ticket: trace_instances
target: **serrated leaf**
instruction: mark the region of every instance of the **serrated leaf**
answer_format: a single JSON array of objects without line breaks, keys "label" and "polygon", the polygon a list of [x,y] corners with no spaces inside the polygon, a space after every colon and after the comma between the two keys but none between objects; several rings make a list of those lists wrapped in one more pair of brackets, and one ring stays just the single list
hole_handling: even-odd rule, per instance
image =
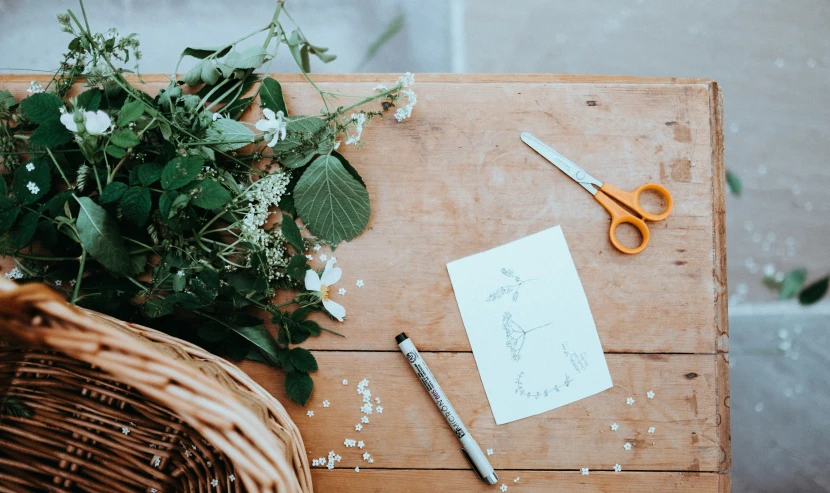
[{"label": "serrated leaf", "polygon": [[307,269],[306,257],[302,253],[297,253],[290,258],[286,268],[286,273],[291,279],[298,280],[303,279]]},{"label": "serrated leaf", "polygon": [[105,188],[101,195],[99,200],[101,204],[105,204],[113,202],[121,198],[127,190],[129,186],[124,183],[120,182],[110,182]]},{"label": "serrated leaf", "polygon": [[110,142],[115,145],[126,149],[138,145],[140,141],[134,131],[128,128],[123,128],[113,132],[110,136]]},{"label": "serrated leaf", "polygon": [[227,151],[238,149],[247,145],[254,141],[254,134],[252,130],[245,125],[235,120],[228,118],[219,118],[211,123],[206,132],[207,139],[212,142],[219,142],[216,144],[210,144],[218,150]]},{"label": "serrated leaf", "polygon": [[159,199],[159,210],[162,216],[165,220],[170,217],[173,203],[179,195],[177,192],[171,191],[172,192],[167,192],[161,195]]},{"label": "serrated leaf", "polygon": [[319,336],[322,330],[321,326],[317,322],[313,320],[304,320],[298,323],[298,324],[301,329],[314,336]]},{"label": "serrated leaf", "polygon": [[258,68],[261,66],[265,59],[267,52],[262,46],[258,45],[247,48],[241,52],[232,51],[223,59],[223,63],[235,69],[241,69]]},{"label": "serrated leaf", "polygon": [[290,350],[290,360],[295,369],[307,373],[319,370],[318,369],[318,365],[314,356],[311,352],[303,348],[297,347]]},{"label": "serrated leaf", "polygon": [[231,201],[231,194],[227,189],[217,182],[213,180],[208,179],[199,181],[189,184],[185,192],[191,195],[190,202],[195,206],[210,210],[222,207]]},{"label": "serrated leaf", "polygon": [[148,186],[154,183],[160,179],[164,168],[161,164],[155,163],[144,163],[138,167],[138,172],[137,170],[139,180],[143,186]]},{"label": "serrated leaf", "polygon": [[19,107],[23,114],[30,120],[36,123],[41,124],[58,121],[60,117],[60,108],[64,107],[63,101],[54,94],[46,92],[32,94],[21,101]]},{"label": "serrated leaf", "polygon": [[107,211],[87,197],[75,198],[80,207],[76,224],[82,245],[92,257],[109,270],[119,274],[125,274],[129,267],[129,256],[123,242],[117,223],[108,215]]},{"label": "serrated leaf", "polygon": [[289,119],[286,124],[286,138],[275,144],[272,149],[281,164],[285,167],[295,169],[307,165],[317,154],[328,154],[332,149],[332,140],[330,136],[331,129],[325,121],[316,117],[303,116]]},{"label": "serrated leaf", "polygon": [[201,64],[201,78],[205,83],[210,84],[216,84],[221,76],[222,75],[217,67],[212,63],[208,61],[203,61]]},{"label": "serrated leaf", "polygon": [[189,194],[181,194],[176,196],[172,203],[169,213],[166,219],[170,219],[177,215],[180,211],[186,208],[189,203],[191,198]]},{"label": "serrated leaf", "polygon": [[36,159],[30,163],[34,169],[29,170],[28,165],[20,166],[15,172],[12,184],[12,191],[19,202],[24,205],[32,204],[49,192],[51,185],[51,167],[48,161],[44,159]]},{"label": "serrated leaf", "polygon": [[337,158],[344,167],[349,174],[357,180],[365,188],[366,186],[364,181],[357,171],[349,162],[345,157],[336,151],[332,151],[331,155]]},{"label": "serrated leaf", "polygon": [[288,114],[281,87],[278,81],[272,78],[268,77],[262,81],[260,89],[260,99],[262,107],[270,109],[275,112],[282,111],[286,117]]},{"label": "serrated leaf", "polygon": [[162,187],[166,190],[176,189],[188,184],[195,179],[202,170],[204,165],[204,158],[197,156],[188,156],[184,157],[177,157],[172,160],[164,167],[161,178]]},{"label": "serrated leaf", "polygon": [[29,244],[34,236],[37,229],[38,217],[38,213],[30,212],[23,216],[12,231],[10,240],[12,248],[19,249]]},{"label": "serrated leaf", "polygon": [[193,67],[185,73],[182,79],[184,83],[188,85],[193,86],[197,85],[201,83],[202,63],[203,62],[199,62]]},{"label": "serrated leaf", "polygon": [[337,158],[330,156],[319,156],[308,168],[298,182],[294,190],[295,206],[304,223],[313,234],[333,243],[338,243],[352,239],[361,233],[368,224],[370,216],[370,199],[366,188],[348,173]]},{"label": "serrated leaf", "polygon": [[143,309],[149,318],[157,318],[174,313],[174,308],[172,304],[166,302],[166,300],[152,299],[146,302],[143,306]]},{"label": "serrated leaf", "polygon": [[87,111],[98,111],[100,104],[102,95],[102,91],[98,88],[91,88],[78,95],[77,100],[77,106]]},{"label": "serrated leaf", "polygon": [[299,229],[293,218],[287,214],[283,213],[282,216],[281,231],[286,240],[292,245],[297,253],[302,253],[305,249],[304,242]]},{"label": "serrated leaf", "polygon": [[145,225],[148,219],[152,203],[149,189],[142,187],[134,187],[128,188],[121,198],[121,202],[123,216],[138,226]]},{"label": "serrated leaf", "polygon": [[779,293],[779,298],[783,300],[792,298],[798,294],[801,290],[807,275],[805,268],[799,268],[791,271],[786,274],[781,284],[781,287]]},{"label": "serrated leaf", "polygon": [[239,120],[242,115],[250,106],[253,101],[253,98],[241,98],[225,106],[221,109],[221,113],[227,117],[235,120]]},{"label": "serrated leaf", "polygon": [[42,123],[38,126],[31,135],[28,142],[31,147],[38,148],[53,148],[67,143],[73,140],[73,134],[58,120],[53,120]]},{"label": "serrated leaf", "polygon": [[809,305],[817,302],[827,293],[830,282],[830,276],[827,276],[806,287],[799,295],[799,302],[803,305]]},{"label": "serrated leaf", "polygon": [[0,233],[4,233],[10,229],[16,220],[22,208],[18,206],[14,206],[0,212]]},{"label": "serrated leaf", "polygon": [[111,144],[106,146],[105,150],[107,154],[117,159],[123,158],[126,154],[126,150],[114,144],[110,143]]},{"label": "serrated leaf", "polygon": [[287,373],[284,384],[287,396],[294,402],[303,406],[307,403],[313,390],[313,382],[311,378],[307,373],[295,372]]},{"label": "serrated leaf", "polygon": [[144,112],[145,105],[143,101],[135,99],[127,102],[121,107],[117,122],[118,126],[124,126],[139,119]]},{"label": "serrated leaf", "polygon": [[733,172],[727,169],[726,174],[726,180],[729,188],[733,195],[740,196],[742,192],[742,182],[739,176]]}]

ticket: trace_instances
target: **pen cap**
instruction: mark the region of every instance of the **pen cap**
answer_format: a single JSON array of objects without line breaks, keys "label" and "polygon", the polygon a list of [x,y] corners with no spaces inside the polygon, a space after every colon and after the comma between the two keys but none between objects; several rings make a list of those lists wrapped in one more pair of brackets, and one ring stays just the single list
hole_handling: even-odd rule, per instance
[{"label": "pen cap", "polygon": [[396,336],[395,339],[396,343],[400,344],[402,342],[408,339],[408,336],[404,333],[406,332],[402,332]]}]

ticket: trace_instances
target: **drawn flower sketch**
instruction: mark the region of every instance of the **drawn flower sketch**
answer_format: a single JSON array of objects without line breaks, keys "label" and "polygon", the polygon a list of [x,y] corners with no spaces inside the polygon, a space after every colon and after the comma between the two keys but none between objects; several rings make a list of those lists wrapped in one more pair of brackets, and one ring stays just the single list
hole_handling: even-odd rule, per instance
[{"label": "drawn flower sketch", "polygon": [[553,385],[552,387],[534,391],[525,389],[523,382],[524,372],[520,372],[515,381],[515,390],[514,392],[520,396],[528,398],[528,399],[532,397],[538,399],[541,397],[548,397],[554,393],[558,393],[562,391],[564,387],[570,387],[570,385],[575,380],[565,373],[562,383]]},{"label": "drawn flower sketch", "polygon": [[518,299],[519,293],[519,289],[523,284],[539,279],[537,278],[522,280],[520,276],[515,275],[512,269],[502,268],[501,273],[506,277],[512,280],[514,283],[510,284],[506,284],[490,294],[485,301],[490,302],[496,301],[504,296],[512,293],[512,299],[515,303]]},{"label": "drawn flower sketch", "polygon": [[505,312],[503,316],[502,326],[506,336],[506,347],[510,350],[512,359],[518,362],[521,358],[521,351],[525,343],[528,334],[534,331],[551,325],[552,321],[547,323],[527,330],[514,321],[510,312]]}]

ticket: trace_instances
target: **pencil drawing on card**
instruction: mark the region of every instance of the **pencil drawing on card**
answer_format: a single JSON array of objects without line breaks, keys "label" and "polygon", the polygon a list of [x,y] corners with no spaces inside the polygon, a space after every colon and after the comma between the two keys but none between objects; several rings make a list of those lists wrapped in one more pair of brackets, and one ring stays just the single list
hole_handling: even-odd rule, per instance
[{"label": "pencil drawing on card", "polygon": [[524,388],[523,380],[524,376],[524,370],[518,374],[518,375],[515,381],[515,393],[522,397],[538,399],[542,397],[547,397],[555,393],[559,393],[569,387],[575,380],[567,374],[565,374],[561,382],[550,387],[537,390],[528,390]]},{"label": "pencil drawing on card", "polygon": [[529,334],[537,330],[550,326],[551,322],[528,329],[526,329],[513,320],[513,315],[509,312],[505,312],[503,316],[502,325],[506,338],[506,346],[509,350],[511,354],[511,358],[515,361],[521,360],[521,352],[524,345]]},{"label": "pencil drawing on card", "polygon": [[485,301],[492,302],[512,293],[512,298],[513,302],[517,302],[519,295],[519,289],[526,283],[537,280],[538,278],[527,279],[523,280],[521,277],[516,275],[512,269],[502,268],[501,273],[510,280],[488,296]]}]

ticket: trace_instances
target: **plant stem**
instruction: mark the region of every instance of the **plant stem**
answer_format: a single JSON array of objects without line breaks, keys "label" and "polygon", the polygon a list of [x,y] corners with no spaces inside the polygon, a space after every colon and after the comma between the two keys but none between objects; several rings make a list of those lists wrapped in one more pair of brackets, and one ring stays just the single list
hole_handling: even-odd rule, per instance
[{"label": "plant stem", "polygon": [[72,297],[70,303],[74,306],[78,298],[80,288],[83,276],[87,252],[85,248],[83,248],[82,253],[80,260],[80,263]]},{"label": "plant stem", "polygon": [[47,147],[46,150],[59,172],[61,176],[69,188],[73,188],[71,184],[64,173],[62,169],[58,163],[51,150]]},{"label": "plant stem", "polygon": [[53,257],[41,256],[19,253],[21,252],[16,252],[12,256],[22,258],[27,260],[44,261],[57,262],[64,261],[68,261],[79,260],[79,257]]},{"label": "plant stem", "polygon": [[353,109],[368,103],[374,100],[380,99],[387,96],[392,93],[398,91],[403,87],[399,84],[398,84],[392,88],[378,94],[367,97],[356,103],[341,109],[336,112],[329,115],[326,119],[328,120],[334,118],[347,112]]}]

